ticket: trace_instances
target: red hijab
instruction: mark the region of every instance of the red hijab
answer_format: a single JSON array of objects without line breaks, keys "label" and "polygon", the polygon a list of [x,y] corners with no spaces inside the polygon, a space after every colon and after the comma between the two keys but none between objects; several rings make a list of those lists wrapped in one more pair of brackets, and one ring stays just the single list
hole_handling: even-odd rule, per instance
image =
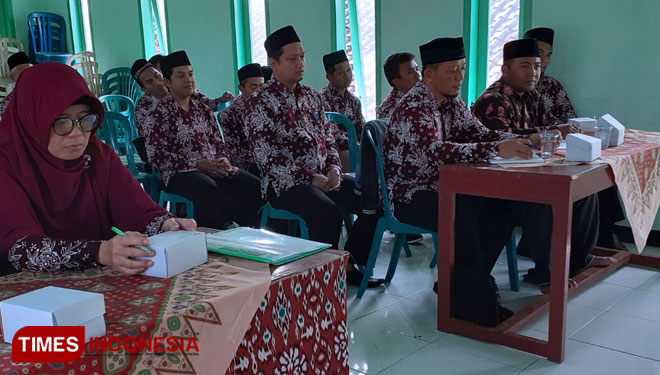
[{"label": "red hijab", "polygon": [[166,214],[165,210],[155,204],[140,186],[112,149],[92,134],[82,157],[72,161],[64,161],[53,156],[47,149],[52,121],[64,110],[83,97],[92,98],[91,111],[99,115],[99,122],[103,120],[104,108],[90,91],[81,75],[73,69],[63,64],[50,62],[36,65],[22,73],[14,89],[13,96],[0,122],[0,268],[7,260],[7,252],[17,240],[29,235],[36,235],[69,240],[104,240],[112,237],[111,226],[116,226],[122,229],[144,232],[147,225],[154,218]]}]

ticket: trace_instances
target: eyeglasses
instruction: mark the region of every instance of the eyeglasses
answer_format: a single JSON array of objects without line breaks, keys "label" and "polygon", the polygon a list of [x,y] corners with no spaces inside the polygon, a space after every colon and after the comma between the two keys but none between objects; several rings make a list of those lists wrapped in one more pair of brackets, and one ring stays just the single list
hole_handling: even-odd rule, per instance
[{"label": "eyeglasses", "polygon": [[62,136],[69,135],[73,130],[75,121],[82,132],[90,132],[96,129],[98,120],[98,114],[88,114],[79,119],[73,119],[65,117],[56,118],[52,125],[52,128],[55,134]]}]

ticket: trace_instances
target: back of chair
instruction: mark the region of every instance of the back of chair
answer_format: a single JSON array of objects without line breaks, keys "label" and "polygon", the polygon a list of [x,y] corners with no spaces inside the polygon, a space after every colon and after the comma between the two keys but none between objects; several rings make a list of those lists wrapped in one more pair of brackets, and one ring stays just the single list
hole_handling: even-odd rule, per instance
[{"label": "back of chair", "polygon": [[217,110],[217,112],[220,112],[229,107],[233,102],[233,100],[231,100],[227,101],[218,103]]},{"label": "back of chair", "polygon": [[28,38],[30,43],[29,54],[31,61],[35,61],[35,54],[38,52],[59,52],[64,53],[68,52],[66,37],[66,24],[63,17],[57,14],[42,12],[36,12],[28,15]]},{"label": "back of chair", "polygon": [[124,121],[128,121],[124,116],[119,113],[110,112],[106,110],[102,124],[96,132],[96,136],[102,141],[112,147],[118,155],[121,155],[121,151],[117,141],[117,129],[122,129]]},{"label": "back of chair", "polygon": [[3,37],[0,37],[0,78],[5,78],[9,77],[10,69],[9,69],[7,61],[10,56],[15,53],[23,50],[23,46],[21,42],[15,39]]},{"label": "back of chair", "polygon": [[383,208],[385,216],[392,216],[389,204],[389,200],[387,186],[381,154],[378,147],[375,142],[370,129],[366,128],[364,132],[366,136],[371,144],[374,152],[377,172],[378,176],[379,183],[381,190],[381,194],[383,202]]},{"label": "back of chair", "polygon": [[127,96],[136,103],[143,94],[137,82],[133,78],[129,67],[120,67],[111,69],[105,72],[102,77],[102,82],[103,92],[105,95],[116,94]]},{"label": "back of chair", "polygon": [[346,128],[348,137],[348,142],[350,162],[352,171],[356,170],[359,161],[357,137],[355,127],[351,120],[349,118],[342,114],[334,112],[325,112],[325,116],[329,121],[342,124]]},{"label": "back of chair", "polygon": [[[135,125],[135,106],[133,101],[129,97],[122,95],[104,95],[99,98],[106,111],[119,113],[126,117],[129,122],[130,128],[129,126],[130,132],[126,133],[130,139],[127,141],[137,138],[137,131]],[[121,139],[126,137],[125,133],[123,131],[118,131],[117,136]]]}]

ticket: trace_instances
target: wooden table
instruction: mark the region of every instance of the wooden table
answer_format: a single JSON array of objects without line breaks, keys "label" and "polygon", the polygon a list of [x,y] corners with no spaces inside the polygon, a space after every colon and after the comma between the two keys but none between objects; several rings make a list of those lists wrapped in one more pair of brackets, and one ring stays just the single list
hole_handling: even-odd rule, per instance
[{"label": "wooden table", "polygon": [[[457,164],[439,166],[439,209],[438,307],[438,330],[457,334],[518,349],[546,357],[551,361],[562,363],[564,355],[567,297],[585,288],[626,264],[660,268],[660,258],[606,249],[596,249],[594,254],[612,256],[619,262],[604,268],[590,268],[572,278],[579,283],[576,288],[568,289],[569,259],[573,202],[615,185],[612,171],[608,164],[519,168],[505,168],[483,164]],[[455,210],[457,194],[470,195],[547,204],[553,207],[553,230],[551,244],[551,294],[541,296],[498,326],[489,328],[453,318],[451,314],[451,287],[454,262]],[[547,341],[521,335],[517,332],[549,310],[549,332]]]}]

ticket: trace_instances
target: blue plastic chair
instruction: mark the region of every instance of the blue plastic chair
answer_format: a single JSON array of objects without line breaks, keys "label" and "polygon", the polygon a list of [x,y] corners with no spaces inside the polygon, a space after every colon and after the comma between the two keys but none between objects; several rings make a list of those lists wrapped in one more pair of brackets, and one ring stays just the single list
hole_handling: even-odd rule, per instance
[{"label": "blue plastic chair", "polygon": [[130,68],[126,67],[119,67],[108,70],[104,73],[101,80],[103,92],[105,95],[116,94],[127,96],[135,103],[137,103],[139,99],[143,94],[143,93],[139,85],[131,75]]},{"label": "blue plastic chair", "polygon": [[346,128],[348,137],[349,157],[351,170],[355,171],[359,162],[359,155],[357,137],[355,126],[349,118],[342,114],[334,112],[325,112],[325,116],[329,121],[342,124]]},{"label": "blue plastic chair", "polygon": [[272,207],[270,203],[266,202],[262,209],[262,212],[260,222],[260,228],[264,229],[267,225],[270,219],[277,219],[288,220],[288,234],[291,236],[297,236],[297,229],[299,229],[300,238],[309,239],[309,233],[306,221],[298,215],[286,210]]},{"label": "blue plastic chair", "polygon": [[233,102],[233,100],[228,100],[230,101],[222,102],[218,103],[217,110],[217,112],[220,112],[229,107]]},{"label": "blue plastic chair", "polygon": [[176,214],[176,203],[181,203],[185,205],[186,209],[186,218],[194,218],[194,206],[192,201],[182,196],[173,193],[169,193],[164,191],[160,191],[159,202],[159,206],[166,208],[166,203],[170,202],[169,212]]},{"label": "blue plastic chair", "polygon": [[52,61],[66,63],[67,59],[71,56],[67,49],[66,24],[64,18],[57,14],[42,12],[36,12],[28,15],[28,54],[31,60],[37,63]]},{"label": "blue plastic chair", "polygon": [[[101,126],[97,131],[96,135],[104,142],[112,147],[137,181],[143,185],[145,190],[155,202],[158,198],[159,184],[159,178],[157,174],[150,174],[139,170],[136,161],[137,153],[131,141],[123,144],[125,145],[119,146],[117,139],[118,129],[123,133],[130,131],[130,124],[127,118],[119,113],[109,111],[105,113],[103,122]],[[121,149],[125,154],[118,153]]]},{"label": "blue plastic chair", "polygon": [[394,217],[390,209],[387,188],[381,156],[378,148],[373,138],[369,129],[365,129],[365,133],[374,150],[376,165],[383,202],[383,215],[378,219],[371,246],[367,263],[363,271],[363,277],[357,293],[357,298],[361,298],[366,290],[368,281],[373,273],[373,269],[381,244],[384,231],[388,230],[396,235],[396,237],[386,277],[386,281],[390,282],[392,279],[396,270],[401,249],[406,241],[405,234],[431,234],[433,238],[434,246],[436,250],[431,263],[430,267],[434,267],[437,263],[437,232],[416,226],[400,222]]},{"label": "blue plastic chair", "polygon": [[126,133],[122,129],[118,129],[117,138],[117,142],[120,148],[125,147],[126,139],[132,140],[138,137],[135,121],[135,106],[133,101],[129,97],[122,95],[113,94],[109,95],[104,95],[99,98],[106,111],[108,111],[122,114],[128,119],[130,126],[130,132]]}]

